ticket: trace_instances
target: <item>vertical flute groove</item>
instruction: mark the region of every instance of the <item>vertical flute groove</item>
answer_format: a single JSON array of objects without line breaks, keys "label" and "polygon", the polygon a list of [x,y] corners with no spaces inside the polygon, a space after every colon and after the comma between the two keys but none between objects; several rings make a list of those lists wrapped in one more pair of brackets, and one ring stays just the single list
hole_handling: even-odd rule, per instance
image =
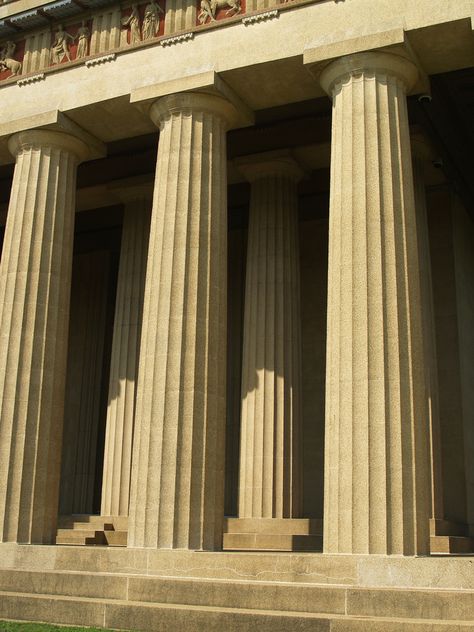
[{"label": "vertical flute groove", "polygon": [[325,481],[325,522],[324,551],[330,553],[414,554],[427,552],[428,547],[427,485],[429,478],[425,431],[425,377],[421,360],[422,340],[418,259],[406,102],[406,85],[414,71],[410,65],[387,54],[362,54],[354,57],[354,72],[340,62],[331,64],[322,76],[333,93],[333,111],[329,250]]},{"label": "vertical flute groove", "polygon": [[61,443],[68,312],[74,215],[75,176],[78,161],[86,152],[81,142],[66,134],[42,131],[16,133],[10,140],[10,149],[17,156],[6,228],[3,254],[0,266],[0,379],[3,386],[0,397],[0,541],[48,543],[54,541],[59,485],[59,452]]},{"label": "vertical flute groove", "polygon": [[129,546],[167,548],[216,549],[221,547],[223,510],[223,465],[222,428],[225,418],[225,328],[220,321],[225,315],[225,276],[220,268],[224,264],[226,239],[225,126],[220,110],[224,101],[219,98],[195,94],[166,98],[157,102],[155,112],[161,128],[158,154],[146,281],[136,409],[136,440],[134,444],[130,509]]},{"label": "vertical flute groove", "polygon": [[300,466],[300,399],[301,377],[299,291],[299,251],[297,238],[298,220],[296,183],[300,176],[293,160],[286,156],[256,157],[259,161],[242,162],[240,166],[252,183],[250,207],[244,317],[239,505],[239,518],[291,518],[299,516],[301,511]]},{"label": "vertical flute groove", "polygon": [[120,516],[128,515],[130,488],[131,462],[134,424],[137,374],[138,370],[140,329],[145,277],[144,270],[147,254],[147,245],[149,230],[150,204],[145,196],[133,199],[133,192],[129,192],[125,205],[121,252],[119,267],[112,347],[110,379],[109,384],[109,400],[107,413],[101,512],[103,516]]}]

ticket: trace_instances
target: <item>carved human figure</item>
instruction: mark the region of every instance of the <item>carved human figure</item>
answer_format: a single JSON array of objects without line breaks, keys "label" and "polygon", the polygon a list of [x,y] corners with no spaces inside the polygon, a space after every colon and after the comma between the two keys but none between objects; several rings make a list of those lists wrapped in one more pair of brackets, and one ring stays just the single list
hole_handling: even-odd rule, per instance
[{"label": "carved human figure", "polygon": [[68,62],[72,60],[70,55],[68,41],[74,42],[76,38],[68,33],[63,29],[62,25],[58,25],[54,40],[51,49],[51,58],[53,64],[60,64],[65,56]]},{"label": "carved human figure", "polygon": [[205,24],[208,19],[211,21],[216,21],[216,14],[218,9],[229,7],[225,14],[227,16],[233,15],[241,13],[241,0],[201,0],[200,12],[198,16],[198,20],[200,24]]},{"label": "carved human figure", "polygon": [[137,43],[141,41],[140,28],[140,20],[137,5],[133,3],[131,15],[122,19],[122,27],[126,28],[130,27],[130,39],[129,44],[132,45]]},{"label": "carved human figure", "polygon": [[160,13],[164,14],[163,9],[153,0],[150,3],[146,5],[144,15],[142,26],[142,39],[145,40],[150,39],[156,37],[157,32],[159,28],[160,22]]},{"label": "carved human figure", "polygon": [[76,36],[78,39],[78,43],[76,55],[76,59],[83,58],[88,55],[88,48],[90,32],[89,28],[86,26],[85,21],[82,21],[81,27],[78,30]]},{"label": "carved human figure", "polygon": [[22,66],[21,62],[14,59],[13,56],[16,48],[16,44],[11,41],[7,41],[4,46],[0,50],[0,71],[10,70],[12,76],[20,74]]}]

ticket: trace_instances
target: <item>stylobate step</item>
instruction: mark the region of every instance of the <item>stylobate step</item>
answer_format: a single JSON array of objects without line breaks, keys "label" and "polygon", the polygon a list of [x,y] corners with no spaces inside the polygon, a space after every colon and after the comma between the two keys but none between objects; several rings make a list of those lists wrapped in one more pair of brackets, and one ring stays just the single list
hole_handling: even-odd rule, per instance
[{"label": "stylobate step", "polygon": [[455,620],[474,621],[474,590],[457,591],[428,589],[371,588],[337,585],[325,585],[279,582],[236,581],[209,579],[165,577],[104,573],[5,570],[0,570],[0,591],[83,598],[99,598],[140,603],[171,604],[194,607],[215,607],[255,610],[296,611],[311,614],[326,614],[374,617],[381,616],[408,619],[430,619],[444,621]]},{"label": "stylobate step", "polygon": [[269,611],[170,604],[146,604],[129,601],[55,596],[39,594],[35,595],[11,592],[2,592],[0,602],[0,618],[100,627],[147,632],[200,632],[204,629],[214,631],[228,629],[234,632],[246,632],[257,629],[261,632],[286,632],[291,629],[300,632],[457,632],[473,632],[474,623],[456,620],[450,621],[411,619],[387,617],[360,617],[332,614],[325,615],[293,611],[285,612],[273,610]]}]

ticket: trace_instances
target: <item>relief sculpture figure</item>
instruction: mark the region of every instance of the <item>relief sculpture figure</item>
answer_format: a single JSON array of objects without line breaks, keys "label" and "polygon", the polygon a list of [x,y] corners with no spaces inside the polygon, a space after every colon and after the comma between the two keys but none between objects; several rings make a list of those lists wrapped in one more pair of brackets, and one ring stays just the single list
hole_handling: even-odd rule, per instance
[{"label": "relief sculpture figure", "polygon": [[62,25],[58,25],[58,28],[56,32],[54,41],[51,48],[51,60],[53,64],[59,64],[66,57],[67,61],[71,61],[71,56],[70,56],[68,40],[74,42],[76,38],[68,33],[63,29]]},{"label": "relief sculpture figure", "polygon": [[148,4],[146,5],[144,15],[142,27],[142,39],[145,40],[150,39],[156,37],[159,28],[160,22],[160,13],[164,14],[163,9],[153,0]]},{"label": "relief sculpture figure", "polygon": [[76,55],[77,59],[86,57],[88,54],[88,48],[90,32],[89,28],[86,25],[84,21],[82,21],[82,25],[78,30],[76,36],[78,39],[78,43]]},{"label": "relief sculpture figure", "polygon": [[131,15],[122,19],[122,27],[125,28],[130,27],[130,39],[129,44],[133,45],[141,41],[140,28],[140,20],[137,5],[133,3]]},{"label": "relief sculpture figure", "polygon": [[9,41],[0,49],[0,71],[10,70],[12,76],[20,74],[22,66],[21,62],[14,59],[13,56],[16,46],[15,42]]},{"label": "relief sculpture figure", "polygon": [[228,16],[237,14],[241,12],[241,0],[201,0],[201,9],[198,18],[200,24],[205,24],[208,19],[211,21],[216,21],[216,14],[218,9],[229,7],[225,15]]}]

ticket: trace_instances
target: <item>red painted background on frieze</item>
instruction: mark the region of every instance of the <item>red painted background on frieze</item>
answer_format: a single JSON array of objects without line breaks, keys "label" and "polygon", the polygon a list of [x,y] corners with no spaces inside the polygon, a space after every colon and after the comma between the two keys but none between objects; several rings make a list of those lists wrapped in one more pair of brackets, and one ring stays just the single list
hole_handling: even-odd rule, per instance
[{"label": "red painted background on frieze", "polygon": [[[159,27],[156,34],[156,37],[162,36],[164,34],[165,0],[155,0],[155,2],[162,10],[164,12],[159,14]],[[143,21],[146,5],[147,7],[148,2],[143,4],[137,4],[137,7],[140,20],[140,36],[142,36],[142,31]],[[131,15],[132,11],[132,6],[122,10],[121,14],[122,18],[122,22]],[[127,43],[130,43],[130,27],[124,27],[127,31]]]},{"label": "red painted background on frieze", "polygon": [[[15,41],[16,46],[15,50],[13,54],[13,58],[18,61],[23,61],[26,40]],[[10,70],[0,71],[0,81],[9,78],[11,74]],[[0,49],[4,46],[8,40],[4,40],[0,45]]]}]

